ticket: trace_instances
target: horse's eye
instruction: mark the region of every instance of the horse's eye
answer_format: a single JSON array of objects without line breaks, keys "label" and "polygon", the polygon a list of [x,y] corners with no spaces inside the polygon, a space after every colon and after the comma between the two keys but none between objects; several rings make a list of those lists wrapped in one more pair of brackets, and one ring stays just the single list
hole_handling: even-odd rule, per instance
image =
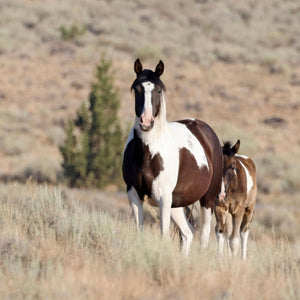
[{"label": "horse's eye", "polygon": [[161,93],[163,91],[160,89],[159,88],[158,93]]}]

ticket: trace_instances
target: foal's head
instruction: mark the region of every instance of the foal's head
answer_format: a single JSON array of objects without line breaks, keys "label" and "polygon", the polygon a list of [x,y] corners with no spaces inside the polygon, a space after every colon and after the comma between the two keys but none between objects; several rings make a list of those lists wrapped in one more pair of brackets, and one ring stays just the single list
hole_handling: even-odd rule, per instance
[{"label": "foal's head", "polygon": [[238,183],[238,174],[237,163],[235,153],[236,155],[238,151],[240,146],[240,142],[239,139],[233,147],[230,142],[226,142],[222,148],[224,161],[223,168],[223,172],[222,185],[221,190],[218,196],[217,203],[215,210],[216,216],[218,221],[216,228],[217,232],[222,232],[226,230],[225,222],[227,217],[228,211],[229,213],[231,203],[230,198],[232,192],[237,189]]},{"label": "foal's head", "polygon": [[240,145],[240,140],[238,140],[235,145],[231,146],[231,142],[226,142],[222,148],[224,160],[223,169],[223,181],[225,192],[226,193],[224,201],[226,201],[226,199],[227,195],[231,193],[234,189],[235,190],[238,184],[238,173],[236,156],[235,156],[238,152]]},{"label": "foal's head", "polygon": [[139,59],[137,59],[134,64],[134,69],[137,77],[133,83],[131,89],[133,89],[135,94],[135,112],[138,119],[139,117],[139,124],[140,128],[144,131],[148,131],[152,129],[154,125],[155,119],[158,115],[161,106],[162,94],[165,89],[164,83],[159,79],[164,70],[164,65],[162,61],[159,61],[154,72],[152,70],[144,69]]}]

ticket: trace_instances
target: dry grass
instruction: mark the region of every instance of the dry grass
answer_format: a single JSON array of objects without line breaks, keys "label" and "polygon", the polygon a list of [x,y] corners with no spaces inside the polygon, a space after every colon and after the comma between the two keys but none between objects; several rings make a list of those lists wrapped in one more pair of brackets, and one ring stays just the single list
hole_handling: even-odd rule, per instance
[{"label": "dry grass", "polygon": [[[299,56],[300,42],[298,10],[300,5],[293,1],[281,3],[275,0],[257,3],[249,0],[242,3],[205,1],[196,1],[184,4],[180,1],[166,1],[162,7],[157,0],[151,3],[112,1],[104,1],[97,3],[91,0],[61,1],[33,1],[26,2],[2,0],[0,18],[3,25],[0,32],[0,65],[3,75],[0,79],[0,101],[6,109],[0,112],[0,156],[2,160],[1,177],[10,178],[22,178],[29,174],[39,180],[40,175],[55,160],[58,167],[61,159],[58,147],[64,137],[63,128],[67,118],[72,117],[82,101],[86,101],[95,66],[104,51],[114,61],[116,84],[120,91],[122,101],[120,115],[125,129],[133,121],[132,96],[128,90],[134,77],[132,64],[136,56],[140,56],[147,67],[153,68],[158,59],[164,59],[166,70],[163,78],[168,89],[168,116],[170,120],[188,117],[197,117],[205,120],[215,128],[221,139],[241,139],[244,152],[259,162],[266,159],[276,166],[275,158],[286,155],[285,148],[280,146],[283,135],[292,156],[299,157],[299,139],[294,138],[298,130],[300,85]],[[299,191],[297,171],[300,163],[297,159],[287,164],[281,189]],[[61,36],[61,27],[69,29],[75,26],[85,30],[66,41]],[[41,177],[53,182],[59,181],[61,177],[56,167]],[[281,117],[286,122],[278,126],[265,125],[264,120],[273,117]],[[49,157],[44,166],[29,166],[43,152]],[[272,186],[272,180],[264,185]],[[40,165],[44,159],[38,159]]]},{"label": "dry grass", "polygon": [[165,240],[160,237],[158,226],[145,226],[144,233],[137,233],[133,224],[126,215],[119,215],[115,212],[109,214],[99,207],[91,210],[84,202],[73,200],[66,196],[68,189],[63,194],[60,189],[32,184],[22,185],[18,184],[0,185],[0,198],[1,230],[0,234],[1,276],[0,291],[2,299],[62,298],[69,299],[98,299],[100,294],[102,299],[139,299],[143,298],[162,299],[228,298],[233,299],[296,299],[300,297],[299,281],[300,277],[299,266],[299,239],[289,243],[283,236],[276,237],[262,230],[263,224],[254,223],[249,248],[249,258],[246,263],[239,260],[230,261],[226,256],[221,260],[217,258],[216,240],[212,237],[209,249],[205,251],[199,250],[199,240],[196,236],[189,258],[185,260],[180,254],[178,240]]}]

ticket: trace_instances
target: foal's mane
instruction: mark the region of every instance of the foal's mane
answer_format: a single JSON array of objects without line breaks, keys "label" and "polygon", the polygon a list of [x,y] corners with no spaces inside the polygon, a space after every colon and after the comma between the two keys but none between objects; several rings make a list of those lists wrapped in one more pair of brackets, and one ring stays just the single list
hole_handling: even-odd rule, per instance
[{"label": "foal's mane", "polygon": [[232,149],[232,143],[230,141],[226,141],[225,143],[224,141],[224,144],[222,148],[223,155],[232,156],[233,156],[237,153],[233,150],[235,149]]}]

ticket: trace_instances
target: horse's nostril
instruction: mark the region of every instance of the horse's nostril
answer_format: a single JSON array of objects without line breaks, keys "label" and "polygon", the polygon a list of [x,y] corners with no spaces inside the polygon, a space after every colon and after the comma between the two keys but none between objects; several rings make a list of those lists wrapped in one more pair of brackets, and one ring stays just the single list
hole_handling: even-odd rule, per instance
[{"label": "horse's nostril", "polygon": [[223,233],[223,229],[219,229],[219,233]]}]

